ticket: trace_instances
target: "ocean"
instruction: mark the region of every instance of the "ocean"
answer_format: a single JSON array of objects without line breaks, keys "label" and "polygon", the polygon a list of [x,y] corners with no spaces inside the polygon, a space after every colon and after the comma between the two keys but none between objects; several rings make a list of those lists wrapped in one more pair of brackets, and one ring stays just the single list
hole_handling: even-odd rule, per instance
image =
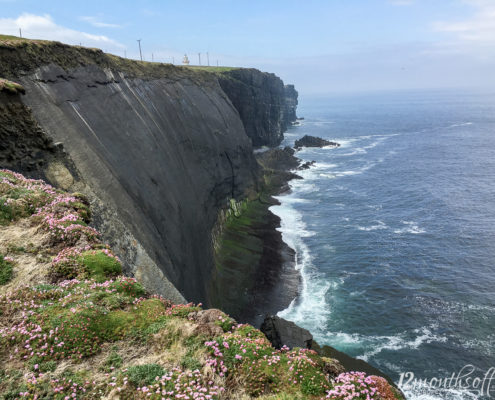
[{"label": "ocean", "polygon": [[311,169],[298,172],[303,179],[290,181],[291,193],[277,197],[282,204],[270,208],[280,218],[283,240],[296,251],[296,266],[302,277],[300,295],[279,315],[309,329],[320,344],[327,344],[370,363],[387,373],[400,384],[409,399],[465,399],[488,398],[487,389],[495,397],[495,382],[486,381],[495,362],[495,94],[448,91],[414,92],[300,98],[299,115],[306,118],[286,133],[283,145],[293,145],[294,140],[308,134],[341,143],[339,148],[306,148],[295,154],[305,161],[317,161]]}]

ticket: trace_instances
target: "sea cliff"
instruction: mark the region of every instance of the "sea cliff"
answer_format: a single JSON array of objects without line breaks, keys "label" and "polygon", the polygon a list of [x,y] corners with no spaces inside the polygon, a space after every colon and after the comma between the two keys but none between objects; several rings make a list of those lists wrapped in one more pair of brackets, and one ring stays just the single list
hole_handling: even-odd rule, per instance
[{"label": "sea cliff", "polygon": [[[229,207],[230,199],[240,200],[256,196],[259,184],[260,169],[253,155],[251,141],[245,130],[255,131],[249,124],[249,116],[239,117],[245,108],[256,108],[258,99],[248,97],[236,108],[231,99],[237,99],[233,94],[227,95],[222,88],[218,74],[200,70],[126,60],[95,50],[52,42],[4,40],[0,44],[0,76],[19,82],[25,89],[26,95],[2,94],[2,118],[6,121],[20,119],[22,123],[2,125],[2,139],[6,143],[4,167],[14,168],[33,177],[46,179],[55,185],[87,193],[95,211],[94,223],[124,262],[124,270],[129,274],[143,278],[152,289],[162,294],[199,302],[207,302],[213,264],[212,231],[222,210]],[[243,78],[249,86],[261,76],[267,88],[258,87],[258,95],[277,105],[270,108],[270,125],[258,134],[271,143],[279,142],[286,119],[283,84],[279,78],[253,70],[231,70],[235,77],[230,86],[235,92],[235,82],[244,88]]]},{"label": "sea cliff", "polygon": [[[243,321],[261,322],[265,312],[273,313],[286,306],[298,291],[298,277],[293,267],[293,255],[276,230],[280,220],[267,210],[276,201],[271,196],[287,189],[287,180],[298,177],[287,171],[299,165],[291,149],[273,149],[255,156],[253,147],[279,145],[286,127],[296,118],[297,92],[274,75],[251,69],[230,68],[209,70],[127,60],[92,49],[49,42],[0,37],[0,167],[23,173],[29,178],[43,179],[61,190],[69,191],[81,214],[81,224],[105,246],[87,248],[88,243],[73,243],[81,252],[107,250],[122,264],[118,271],[144,285],[139,294],[160,296],[161,305],[152,304],[160,316],[171,316],[179,303],[192,302],[221,307]],[[206,316],[197,308],[188,305],[179,317],[199,318],[193,327],[204,331],[184,334],[192,326],[175,321],[173,330],[162,331],[164,335],[180,333],[181,346],[193,336],[220,340],[219,325],[229,337],[247,334],[269,346],[260,334],[250,329],[236,333],[232,324],[218,325],[211,318],[232,321],[221,312]],[[59,284],[62,277],[70,279],[78,274],[54,276],[49,274],[49,259],[58,260],[59,247],[51,248],[44,243],[39,250],[42,257],[26,264],[37,268],[31,270],[10,268],[18,285],[23,275],[36,293],[38,284]],[[328,369],[326,361],[317,358],[318,368],[308,374],[329,383],[340,369]],[[4,171],[5,203],[10,197],[10,184],[30,185],[30,180]],[[29,228],[29,220],[21,219],[19,226],[4,229],[4,236],[25,230],[35,237],[38,231]],[[159,332],[152,317],[133,316],[144,320],[141,328]],[[251,394],[277,393],[277,385],[270,384]],[[116,312],[129,312],[131,297],[107,301],[125,301],[121,309],[115,308]],[[79,294],[92,296],[86,283],[74,283]],[[115,274],[93,276],[88,272],[87,279],[115,279]],[[6,240],[3,252],[17,254]],[[69,294],[63,286],[46,289]],[[117,332],[108,343],[121,338],[120,324]],[[91,263],[80,268],[106,268]],[[9,223],[29,216],[24,215],[11,217]],[[118,278],[118,284],[127,285],[127,278]],[[279,355],[267,346],[269,357]],[[15,248],[30,248],[29,242]],[[19,250],[25,258],[29,251]]]}]

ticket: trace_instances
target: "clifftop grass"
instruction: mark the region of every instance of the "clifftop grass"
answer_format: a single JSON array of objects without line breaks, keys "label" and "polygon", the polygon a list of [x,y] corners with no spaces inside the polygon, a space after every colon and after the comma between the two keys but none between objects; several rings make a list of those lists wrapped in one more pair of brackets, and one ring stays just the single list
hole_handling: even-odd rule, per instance
[{"label": "clifftop grass", "polygon": [[207,86],[215,83],[214,74],[201,68],[193,68],[177,66],[171,64],[139,61],[124,58],[104,52],[100,49],[69,45],[54,41],[28,39],[12,36],[0,35],[0,76],[14,80],[24,73],[34,72],[38,68],[53,63],[58,65],[68,71],[82,66],[97,65],[102,68],[110,69],[124,73],[128,77],[146,79],[156,79],[165,77],[169,79],[189,79]]},{"label": "clifftop grass", "polygon": [[[173,304],[169,300],[147,293],[135,279],[121,275],[120,261],[102,241],[98,232],[89,226],[90,212],[83,195],[64,193],[39,180],[32,180],[7,170],[0,170],[1,233],[9,232],[9,236],[0,239],[1,268],[8,264],[7,284],[0,286],[0,399],[170,399],[174,398],[201,399],[394,399],[399,397],[382,378],[347,373],[336,377],[328,372],[327,361],[310,350],[285,348],[276,351],[260,331],[248,325],[240,325],[219,310],[204,310],[193,304]],[[23,261],[37,259],[37,268],[47,270],[41,274]],[[19,275],[26,274],[26,270],[32,275],[22,283],[16,280]]]}]

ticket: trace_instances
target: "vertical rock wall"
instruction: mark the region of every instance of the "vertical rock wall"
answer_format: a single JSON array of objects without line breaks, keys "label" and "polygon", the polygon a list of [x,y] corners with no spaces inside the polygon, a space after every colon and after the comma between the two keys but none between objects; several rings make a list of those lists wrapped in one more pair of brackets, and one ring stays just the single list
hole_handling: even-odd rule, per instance
[{"label": "vertical rock wall", "polygon": [[219,74],[219,83],[239,113],[247,134],[251,139],[254,147],[279,145],[283,139],[283,134],[292,121],[296,119],[295,110],[297,106],[297,92],[292,85],[285,86],[282,80],[274,74],[262,72],[255,69],[233,69]]}]

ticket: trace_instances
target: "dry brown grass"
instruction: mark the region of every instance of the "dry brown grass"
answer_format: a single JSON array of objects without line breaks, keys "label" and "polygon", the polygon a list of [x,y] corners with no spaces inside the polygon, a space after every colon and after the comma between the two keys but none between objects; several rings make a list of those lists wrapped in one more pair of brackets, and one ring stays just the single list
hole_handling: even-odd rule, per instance
[{"label": "dry brown grass", "polygon": [[22,286],[33,286],[48,283],[48,273],[51,261],[49,248],[45,246],[49,238],[48,233],[41,231],[38,226],[32,225],[30,219],[22,219],[16,223],[5,226],[0,226],[0,253],[13,258],[15,262],[13,279],[6,284],[0,287],[0,295],[4,294],[10,291],[15,290]]}]

